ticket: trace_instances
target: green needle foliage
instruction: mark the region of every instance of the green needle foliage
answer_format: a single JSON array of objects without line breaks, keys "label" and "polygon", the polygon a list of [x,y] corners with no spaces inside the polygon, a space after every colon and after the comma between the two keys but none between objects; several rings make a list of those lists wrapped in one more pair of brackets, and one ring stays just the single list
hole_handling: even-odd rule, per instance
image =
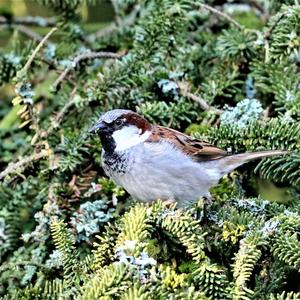
[{"label": "green needle foliage", "polygon": [[[152,0],[110,1],[116,15],[112,23],[92,33],[81,19],[80,10],[83,6],[92,8],[98,0],[35,0],[56,15],[53,19],[28,17],[24,19],[5,14],[1,22],[7,22],[7,43],[0,54],[0,299],[26,300],[155,299],[244,299],[300,299],[300,73],[300,8],[298,0],[280,1],[234,1]],[[230,153],[276,149],[289,150],[289,154],[251,163],[226,176],[211,191],[213,202],[202,199],[184,211],[159,201],[147,204],[138,203],[106,177],[101,167],[101,144],[98,137],[89,135],[88,129],[101,113],[114,108],[128,108],[142,114],[152,122],[177,129],[226,149]],[[43,42],[37,27],[47,27],[49,32],[55,24],[56,29]],[[25,32],[30,38],[19,38]]]}]

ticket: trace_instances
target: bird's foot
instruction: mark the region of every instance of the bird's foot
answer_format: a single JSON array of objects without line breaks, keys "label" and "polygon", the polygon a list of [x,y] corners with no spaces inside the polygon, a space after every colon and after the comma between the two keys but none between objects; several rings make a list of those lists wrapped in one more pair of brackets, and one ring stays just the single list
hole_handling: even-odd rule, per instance
[{"label": "bird's foot", "polygon": [[203,197],[204,201],[204,205],[211,205],[213,202],[213,198],[211,194],[209,193],[211,192],[207,192]]}]

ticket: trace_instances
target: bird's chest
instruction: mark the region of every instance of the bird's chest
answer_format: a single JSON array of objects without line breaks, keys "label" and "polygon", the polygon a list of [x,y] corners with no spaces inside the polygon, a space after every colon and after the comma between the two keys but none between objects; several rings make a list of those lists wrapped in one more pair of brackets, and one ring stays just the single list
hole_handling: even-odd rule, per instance
[{"label": "bird's chest", "polygon": [[194,193],[192,186],[194,183],[192,178],[186,178],[190,174],[195,174],[195,164],[185,157],[185,155],[175,151],[171,146],[162,144],[151,144],[149,143],[132,148],[127,152],[118,153],[111,156],[103,155],[103,167],[107,174],[118,184],[124,187],[133,197],[142,201],[147,202],[158,199],[177,199],[183,193],[183,189]]},{"label": "bird's chest", "polygon": [[129,171],[132,160],[127,152],[108,154],[103,151],[102,154],[102,163],[104,170],[107,174],[108,175],[114,179],[118,176],[121,176],[125,174]]},{"label": "bird's chest", "polygon": [[106,173],[114,182],[123,187],[134,197],[140,199],[145,198],[139,195],[149,188],[146,183],[149,182],[149,179],[156,175],[153,166],[153,160],[151,159],[151,155],[143,145],[137,145],[136,147],[132,147],[129,151],[116,152],[110,155],[109,155],[104,152],[102,154],[102,159],[103,167]]}]

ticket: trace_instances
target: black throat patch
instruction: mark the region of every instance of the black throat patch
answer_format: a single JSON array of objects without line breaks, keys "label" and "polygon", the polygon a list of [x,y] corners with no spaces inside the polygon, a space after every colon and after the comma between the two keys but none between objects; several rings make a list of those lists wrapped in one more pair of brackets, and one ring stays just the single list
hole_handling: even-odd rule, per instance
[{"label": "black throat patch", "polygon": [[116,146],[116,144],[113,138],[111,133],[109,132],[99,132],[99,136],[102,144],[102,146],[107,154],[108,155],[110,156],[111,155],[114,153]]},{"label": "black throat patch", "polygon": [[129,158],[127,153],[118,153],[114,152],[113,154],[109,155],[108,153],[104,152],[104,156],[103,154],[102,159],[104,169],[108,174],[113,175],[113,173],[124,174],[128,171],[129,163],[128,165]]},{"label": "black throat patch", "polygon": [[102,159],[104,169],[107,174],[113,175],[113,173],[124,174],[128,169],[128,154],[124,152],[121,153],[115,152],[116,144],[110,132],[103,132],[99,134],[104,152],[103,150]]}]

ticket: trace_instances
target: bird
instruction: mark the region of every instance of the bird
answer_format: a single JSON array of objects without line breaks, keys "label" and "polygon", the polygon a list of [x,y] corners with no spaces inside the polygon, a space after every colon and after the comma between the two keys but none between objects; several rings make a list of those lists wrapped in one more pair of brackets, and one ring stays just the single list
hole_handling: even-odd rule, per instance
[{"label": "bird", "polygon": [[102,166],[105,172],[116,184],[121,186],[134,198],[141,202],[150,203],[158,199],[169,203],[176,202],[177,208],[185,208],[197,201],[202,197],[210,197],[209,189],[218,183],[221,178],[238,167],[252,160],[262,158],[286,154],[285,150],[272,150],[231,154],[226,151],[207,142],[192,137],[170,128],[151,124],[146,118],[135,112],[125,109],[114,109],[104,113],[88,131],[92,134],[97,134],[101,141],[102,147]]}]

